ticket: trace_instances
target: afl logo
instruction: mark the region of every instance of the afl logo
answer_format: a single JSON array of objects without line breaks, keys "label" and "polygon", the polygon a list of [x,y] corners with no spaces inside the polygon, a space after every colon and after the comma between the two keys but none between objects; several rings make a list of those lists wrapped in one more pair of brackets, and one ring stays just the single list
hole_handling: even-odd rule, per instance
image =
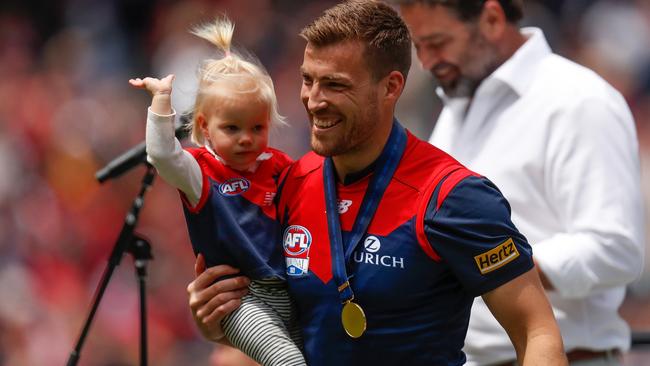
[{"label": "afl logo", "polygon": [[248,190],[250,186],[250,182],[243,178],[235,178],[227,180],[219,185],[219,191],[221,195],[228,196],[233,196],[241,194]]},{"label": "afl logo", "polygon": [[309,231],[304,227],[297,225],[292,225],[287,228],[284,232],[283,237],[283,244],[285,252],[288,256],[298,256],[308,251],[312,241],[312,237]]},{"label": "afl logo", "polygon": [[369,236],[365,239],[364,244],[365,250],[370,253],[375,253],[380,250],[381,244],[379,240],[376,236]]}]

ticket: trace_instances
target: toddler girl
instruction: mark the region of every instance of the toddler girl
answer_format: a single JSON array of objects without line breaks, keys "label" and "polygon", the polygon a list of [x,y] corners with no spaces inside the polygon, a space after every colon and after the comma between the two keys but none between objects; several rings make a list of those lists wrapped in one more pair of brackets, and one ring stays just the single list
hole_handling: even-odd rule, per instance
[{"label": "toddler girl", "polygon": [[183,149],[174,135],[174,111],[171,106],[172,74],[164,78],[130,79],[130,85],[147,90],[153,95],[147,118],[146,143],[148,159],[163,179],[180,191],[190,238],[195,254],[203,254],[208,266],[228,264],[241,269],[252,281],[240,307],[221,322],[225,335],[231,343],[262,365],[306,365],[301,352],[302,343],[299,327],[283,276],[283,262],[279,229],[275,216],[274,200],[277,176],[292,160],[283,153],[267,146],[269,127],[285,123],[277,110],[277,102],[271,78],[261,65],[230,50],[234,26],[226,19],[218,19],[214,23],[194,29],[192,33],[211,42],[221,50],[221,58],[205,61],[200,71],[200,81],[190,126],[192,141],[200,147]]}]

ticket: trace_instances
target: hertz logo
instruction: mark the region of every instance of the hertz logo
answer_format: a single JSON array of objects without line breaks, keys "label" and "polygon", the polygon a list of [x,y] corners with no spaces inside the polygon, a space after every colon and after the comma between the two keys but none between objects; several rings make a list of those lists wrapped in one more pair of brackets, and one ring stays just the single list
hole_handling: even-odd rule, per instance
[{"label": "hertz logo", "polygon": [[494,248],[486,252],[474,257],[481,274],[485,274],[497,269],[517,258],[519,254],[512,238],[508,238],[508,239]]}]

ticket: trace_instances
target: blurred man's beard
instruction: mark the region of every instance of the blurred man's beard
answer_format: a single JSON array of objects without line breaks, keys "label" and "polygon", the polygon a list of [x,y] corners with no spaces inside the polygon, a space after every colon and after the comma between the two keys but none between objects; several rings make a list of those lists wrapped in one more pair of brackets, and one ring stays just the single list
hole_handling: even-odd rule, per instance
[{"label": "blurred man's beard", "polygon": [[462,76],[453,82],[446,85],[439,83],[445,93],[449,97],[454,98],[471,97],[474,93],[480,84],[481,80],[473,80],[468,78],[464,76]]},{"label": "blurred man's beard", "polygon": [[459,77],[446,85],[440,84],[446,95],[450,97],[472,97],[483,80],[492,74],[502,63],[498,56],[498,53],[495,47],[487,42],[487,41],[475,28],[472,33],[470,43],[465,54],[464,53],[457,64],[464,66],[457,66],[460,70]]}]

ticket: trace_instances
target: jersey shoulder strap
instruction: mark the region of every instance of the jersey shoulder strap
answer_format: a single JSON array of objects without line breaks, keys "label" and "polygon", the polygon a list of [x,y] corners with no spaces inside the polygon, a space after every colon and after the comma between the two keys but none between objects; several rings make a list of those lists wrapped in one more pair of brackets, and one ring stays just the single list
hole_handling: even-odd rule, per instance
[{"label": "jersey shoulder strap", "polygon": [[416,216],[416,234],[419,245],[428,256],[436,261],[441,261],[440,257],[431,246],[427,238],[424,228],[425,217],[428,211],[438,211],[449,194],[462,180],[470,176],[480,176],[453,159],[449,159],[446,164],[442,165],[431,174],[419,199]]}]

